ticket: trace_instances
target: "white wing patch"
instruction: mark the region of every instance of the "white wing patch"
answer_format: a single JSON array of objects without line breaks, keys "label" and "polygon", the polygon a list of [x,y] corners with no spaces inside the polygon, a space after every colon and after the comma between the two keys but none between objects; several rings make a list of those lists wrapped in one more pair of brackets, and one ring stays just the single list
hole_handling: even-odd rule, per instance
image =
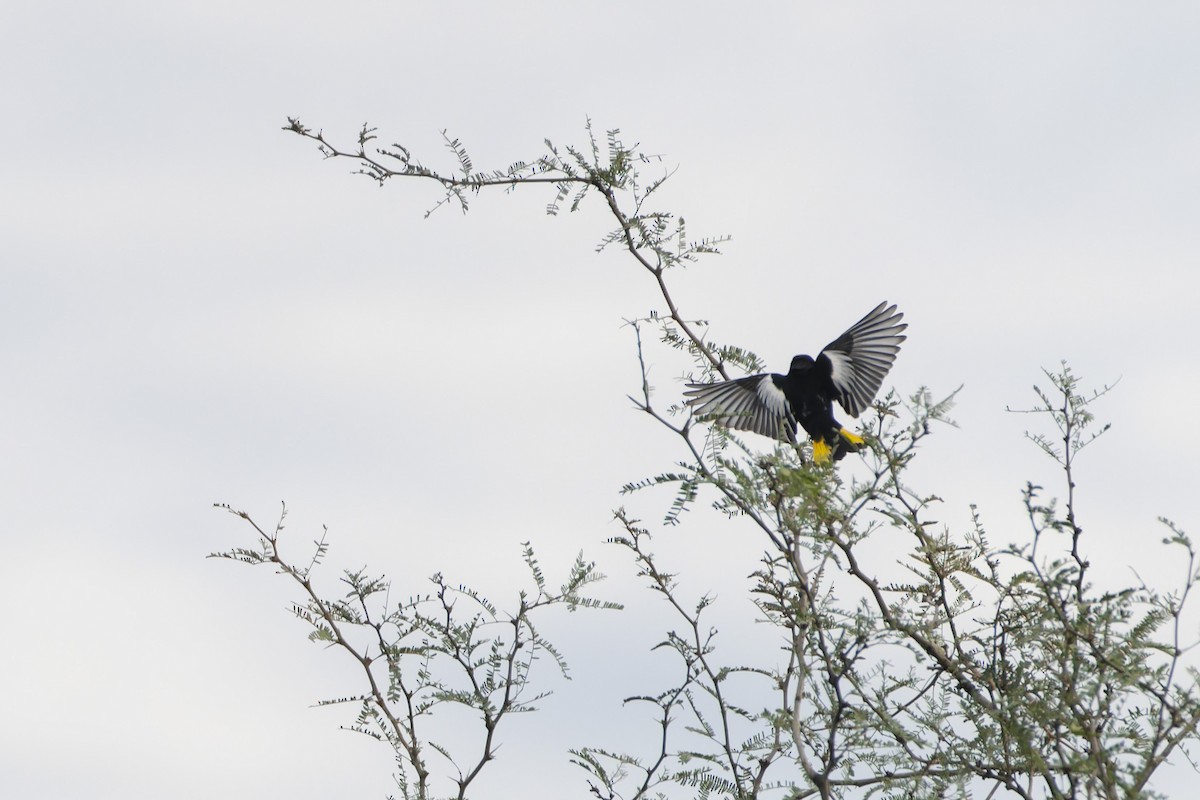
[{"label": "white wing patch", "polygon": [[751,431],[773,439],[788,440],[794,425],[785,395],[778,387],[769,373],[719,383],[705,384],[688,384],[686,405],[691,406],[696,417],[734,429]]},{"label": "white wing patch", "polygon": [[896,305],[880,304],[825,348],[821,354],[830,360],[831,377],[840,405],[852,416],[858,416],[874,399],[893,363],[902,343],[907,338],[902,333],[908,325],[900,322],[904,315],[896,311]]}]

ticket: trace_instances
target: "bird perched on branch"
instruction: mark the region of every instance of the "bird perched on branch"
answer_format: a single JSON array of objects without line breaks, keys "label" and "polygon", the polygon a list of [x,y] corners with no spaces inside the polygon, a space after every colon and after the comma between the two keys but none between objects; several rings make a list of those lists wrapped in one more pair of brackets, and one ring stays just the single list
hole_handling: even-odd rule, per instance
[{"label": "bird perched on branch", "polygon": [[820,463],[841,459],[847,452],[860,450],[865,441],[842,426],[832,414],[835,399],[849,415],[856,417],[872,402],[897,355],[907,324],[900,322],[904,315],[885,302],[880,304],[823,349],[815,359],[807,355],[794,356],[787,375],[767,373],[711,384],[688,384],[686,405],[691,406],[697,417],[731,428],[748,431],[794,443],[798,424],[813,439],[813,461]]}]

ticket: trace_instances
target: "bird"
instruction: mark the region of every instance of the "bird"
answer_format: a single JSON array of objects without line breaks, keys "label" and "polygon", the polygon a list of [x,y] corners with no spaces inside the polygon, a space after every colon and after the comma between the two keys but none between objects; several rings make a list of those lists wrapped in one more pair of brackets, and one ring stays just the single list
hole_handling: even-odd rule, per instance
[{"label": "bird", "polygon": [[807,354],[794,356],[787,374],[765,373],[720,382],[687,384],[685,403],[697,418],[733,429],[751,431],[771,438],[796,443],[797,425],[813,439],[812,459],[817,464],[840,460],[848,452],[861,450],[865,440],[843,427],[833,414],[834,400],[852,417],[857,417],[874,399],[907,336],[902,333],[908,326],[895,304],[889,305],[884,301],[822,349],[815,359]]}]

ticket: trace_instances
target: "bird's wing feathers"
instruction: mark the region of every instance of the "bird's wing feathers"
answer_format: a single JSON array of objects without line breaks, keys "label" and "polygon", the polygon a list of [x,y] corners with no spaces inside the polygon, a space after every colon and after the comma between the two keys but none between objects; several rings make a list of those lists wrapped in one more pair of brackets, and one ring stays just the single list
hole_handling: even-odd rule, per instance
[{"label": "bird's wing feathers", "polygon": [[787,399],[770,374],[762,374],[723,382],[706,384],[688,384],[686,404],[692,407],[697,417],[716,422],[728,428],[751,431],[772,438],[787,439],[792,425]]},{"label": "bird's wing feathers", "polygon": [[850,416],[858,416],[873,400],[896,357],[900,344],[907,338],[901,333],[908,325],[900,322],[904,315],[896,311],[896,305],[880,304],[822,350],[821,354],[829,359],[831,366],[831,377],[838,401]]}]

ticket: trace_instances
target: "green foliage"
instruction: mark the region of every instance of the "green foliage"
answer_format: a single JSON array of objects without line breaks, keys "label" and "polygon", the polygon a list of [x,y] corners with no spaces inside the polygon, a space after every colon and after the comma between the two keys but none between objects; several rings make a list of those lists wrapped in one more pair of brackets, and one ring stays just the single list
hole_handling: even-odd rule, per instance
[{"label": "green foliage", "polygon": [[[280,551],[286,506],[272,532],[259,527],[248,514],[221,503],[223,509],[246,521],[259,536],[256,549],[237,548],[211,555],[253,565],[270,564],[297,584],[306,599],[293,605],[294,614],[311,627],[310,641],[342,648],[363,670],[364,692],[322,701],[321,705],[351,704],[359,708],[354,722],[346,728],[389,744],[397,754],[397,782],[404,798],[431,798],[433,775],[427,761],[429,749],[441,756],[454,770],[455,797],[462,798],[485,764],[495,756],[495,733],[507,715],[532,711],[548,693],[530,689],[534,663],[546,655],[567,678],[568,665],[553,644],[540,635],[533,621],[551,607],[617,609],[618,605],[583,595],[583,591],[603,578],[580,554],[558,591],[551,590],[528,542],[522,547],[535,589],[520,592],[515,611],[504,613],[473,589],[449,584],[440,572],[430,577],[431,590],[396,603],[390,600],[391,583],[382,576],[369,576],[365,570],[344,571],[341,580],[345,594],[332,599],[317,592],[311,573],[328,552],[323,535],[307,567],[297,568]],[[465,743],[438,744],[427,737],[429,719],[456,705],[476,717],[486,734],[480,751],[473,754]]]},{"label": "green foliage", "polygon": [[[632,403],[681,446],[678,463],[621,487],[624,494],[668,488],[673,494],[662,522],[669,533],[701,502],[758,530],[764,555],[746,585],[755,616],[773,634],[773,647],[725,659],[710,619],[715,600],[708,594],[688,600],[670,569],[651,550],[656,532],[621,508],[614,513],[624,532],[612,540],[677,621],[655,648],[679,661],[679,680],[627,699],[627,704],[653,709],[657,745],[648,753],[626,753],[600,743],[571,750],[595,798],[721,797],[736,798],[1150,798],[1155,771],[1196,739],[1200,721],[1200,675],[1184,661],[1191,641],[1181,623],[1200,573],[1191,539],[1167,519],[1164,545],[1177,550],[1187,570],[1174,592],[1146,586],[1100,586],[1094,581],[1075,498],[1077,456],[1107,429],[1096,424],[1092,406],[1110,388],[1089,392],[1066,365],[1047,374],[1051,389],[1035,388],[1037,427],[1026,435],[1061,471],[1061,497],[1030,481],[1023,492],[1029,531],[1008,533],[996,545],[976,507],[968,530],[954,531],[933,518],[942,501],[934,492],[911,484],[908,470],[926,439],[949,419],[955,393],[939,398],[924,387],[905,400],[891,392],[867,414],[862,469],[813,464],[806,446],[743,441],[725,430],[698,426],[673,399],[659,406],[647,374],[642,331],[653,328],[658,345],[689,360],[687,379],[729,378],[728,367],[759,372],[762,363],[750,350],[709,340],[707,322],[685,318],[668,289],[668,271],[716,252],[726,237],[689,239],[683,218],[649,207],[668,172],[646,182],[639,172],[659,162],[611,131],[598,139],[589,122],[584,149],[546,144],[542,155],[490,172],[477,172],[460,140],[444,137],[455,163],[451,174],[427,169],[400,145],[368,152],[375,130],[363,125],[356,149],[340,150],[292,118],[286,129],[316,142],[326,158],[348,158],[380,185],[396,178],[418,178],[441,187],[435,209],[491,187],[546,184],[553,193],[546,212],[575,211],[588,197],[598,198],[617,223],[597,247],[619,246],[650,276],[660,308],[631,321],[643,381]],[[272,564],[298,584],[305,599],[294,608],[317,642],[339,646],[362,666],[366,690],[331,702],[358,704],[353,729],[387,742],[396,751],[404,797],[431,798],[430,750],[450,763],[459,799],[494,754],[494,732],[507,714],[530,710],[544,695],[531,688],[534,653],[547,653],[565,675],[564,659],[533,625],[533,616],[552,606],[613,608],[581,593],[600,577],[580,555],[559,589],[552,590],[528,544],[522,553],[534,586],[505,614],[470,589],[450,586],[438,573],[428,594],[391,605],[388,582],[360,571],[343,574],[344,597],[322,600],[309,576],[328,551],[322,536],[307,567],[295,568],[278,553],[282,522],[267,535],[243,512],[233,512],[255,526],[260,545],[217,555],[250,564]],[[462,742],[435,744],[422,735],[427,717],[453,705],[471,711],[486,732],[482,751],[464,758]]]},{"label": "green foliage", "polygon": [[[1180,616],[1198,576],[1191,540],[1172,524],[1166,543],[1182,550],[1187,566],[1182,590],[1166,596],[1146,586],[1102,588],[1089,583],[1074,500],[1076,455],[1100,435],[1089,407],[1105,390],[1084,395],[1077,378],[1066,367],[1049,375],[1056,394],[1038,391],[1038,412],[1056,428],[1055,439],[1036,431],[1028,434],[1063,470],[1066,503],[1040,502],[1041,488],[1030,484],[1024,496],[1031,529],[1024,541],[994,548],[976,511],[974,528],[959,537],[929,519],[940,499],[909,486],[904,474],[920,443],[948,418],[952,397],[937,401],[924,389],[902,406],[893,394],[877,405],[867,423],[871,432],[870,477],[846,482],[830,467],[813,465],[799,449],[778,445],[772,454],[755,453],[718,431],[697,447],[691,427],[666,425],[685,440],[696,459],[682,471],[655,479],[680,485],[670,518],[709,489],[719,511],[739,510],[756,524],[771,544],[751,587],[761,618],[777,629],[790,657],[774,667],[715,664],[713,636],[698,638],[704,603],[689,611],[648,549],[650,532],[621,514],[629,535],[616,541],[631,550],[641,574],[676,607],[682,625],[668,638],[689,668],[689,679],[662,725],[681,744],[643,761],[624,761],[625,781],[592,769],[593,784],[604,798],[649,796],[639,786],[658,785],[653,772],[700,760],[705,771],[730,783],[729,797],[756,797],[765,792],[768,765],[773,786],[786,788],[788,797],[935,797],[971,795],[1034,797],[1150,797],[1149,778],[1179,746],[1196,738],[1200,704],[1195,672],[1184,667]],[[776,700],[757,714],[746,714],[725,689],[726,675],[760,675],[754,698],[775,690]],[[865,564],[877,540],[907,535],[910,549],[894,570],[875,571]],[[600,751],[584,750],[587,765],[604,759]],[[741,727],[709,725],[714,715]]]}]

